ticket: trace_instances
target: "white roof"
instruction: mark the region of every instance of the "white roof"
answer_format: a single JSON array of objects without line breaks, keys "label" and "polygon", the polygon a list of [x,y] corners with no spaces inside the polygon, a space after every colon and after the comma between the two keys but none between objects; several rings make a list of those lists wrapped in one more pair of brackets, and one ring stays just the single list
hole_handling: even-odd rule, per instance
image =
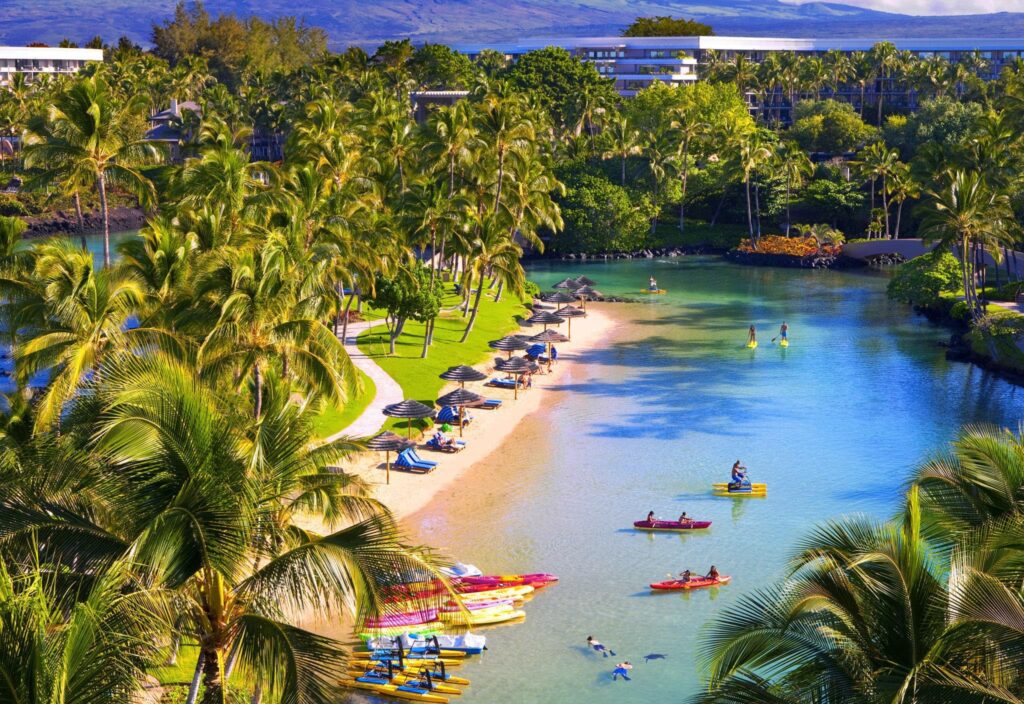
[{"label": "white roof", "polygon": [[567,49],[582,48],[603,49],[638,48],[679,50],[806,51],[826,51],[832,49],[843,51],[867,50],[879,42],[890,41],[899,49],[917,51],[1024,50],[1024,38],[899,38],[877,37],[855,38],[800,38],[716,36],[630,37],[613,36],[609,37],[555,37],[531,39],[512,43],[497,43],[489,45],[459,46],[455,48],[464,53],[475,53],[487,48],[511,54],[517,54],[552,46],[559,46]]},{"label": "white roof", "polygon": [[89,61],[103,61],[103,51],[99,49],[67,48],[53,47],[26,47],[0,46],[0,58],[22,60],[66,60]]}]

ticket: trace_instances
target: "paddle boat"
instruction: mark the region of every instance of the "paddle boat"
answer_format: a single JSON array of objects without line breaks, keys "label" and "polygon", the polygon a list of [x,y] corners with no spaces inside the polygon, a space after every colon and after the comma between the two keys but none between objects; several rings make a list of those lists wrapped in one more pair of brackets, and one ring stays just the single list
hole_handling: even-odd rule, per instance
[{"label": "paddle boat", "polygon": [[663,295],[667,293],[667,291],[663,289],[641,289],[640,293],[648,295]]},{"label": "paddle boat", "polygon": [[683,522],[676,521],[660,520],[656,519],[652,521],[645,520],[637,521],[633,523],[635,529],[651,531],[680,531],[702,529],[706,529],[711,525],[711,521],[701,521],[691,520]]},{"label": "paddle boat", "polygon": [[469,633],[457,635],[448,635],[444,634],[427,637],[420,636],[415,634],[408,633],[399,637],[399,643],[411,653],[423,652],[425,648],[431,647],[441,649],[445,651],[459,651],[468,654],[481,654],[486,648],[486,636]]},{"label": "paddle boat", "polygon": [[[470,684],[470,680],[450,674],[443,663],[439,663],[435,667],[416,667],[406,666],[404,667],[392,664],[391,668],[393,673],[399,673],[423,676],[425,674],[429,674],[432,680],[452,684],[467,686]],[[364,663],[351,663],[348,669],[350,675],[356,676],[365,672]]]},{"label": "paddle boat", "polygon": [[767,494],[767,483],[752,483],[746,480],[738,485],[731,482],[722,482],[713,484],[713,494],[717,496],[758,497],[765,497]]},{"label": "paddle boat", "polygon": [[450,566],[440,568],[440,572],[446,576],[455,579],[460,578],[479,577],[483,576],[483,572],[479,568],[474,565],[457,562]]},{"label": "paddle boat", "polygon": [[755,341],[751,341],[746,344],[747,349],[755,349],[758,347],[758,343],[755,339]]},{"label": "paddle boat", "polygon": [[726,584],[731,580],[731,576],[720,576],[716,579],[713,579],[701,576],[695,576],[686,581],[679,579],[673,579],[649,584],[652,590],[687,590],[711,587]]},{"label": "paddle boat", "polygon": [[342,679],[342,685],[362,689],[389,696],[408,700],[441,704],[448,704],[450,698],[438,694],[434,694],[429,690],[422,687],[415,687],[411,685],[400,685],[392,684],[386,678],[363,675],[363,676],[347,679]]}]

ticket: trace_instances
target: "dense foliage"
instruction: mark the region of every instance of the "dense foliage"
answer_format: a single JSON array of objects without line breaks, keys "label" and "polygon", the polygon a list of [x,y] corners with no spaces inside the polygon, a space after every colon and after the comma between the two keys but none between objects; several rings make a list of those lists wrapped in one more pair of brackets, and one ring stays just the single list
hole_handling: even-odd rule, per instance
[{"label": "dense foliage", "polygon": [[899,267],[887,287],[889,298],[923,306],[932,306],[936,304],[943,293],[954,293],[961,287],[962,267],[959,261],[950,253],[945,251],[937,251],[932,254],[914,258]]},{"label": "dense foliage", "polygon": [[705,36],[714,34],[711,26],[692,19],[676,18],[669,16],[656,16],[652,17],[638,17],[623,31],[622,36],[629,37],[684,36]]}]

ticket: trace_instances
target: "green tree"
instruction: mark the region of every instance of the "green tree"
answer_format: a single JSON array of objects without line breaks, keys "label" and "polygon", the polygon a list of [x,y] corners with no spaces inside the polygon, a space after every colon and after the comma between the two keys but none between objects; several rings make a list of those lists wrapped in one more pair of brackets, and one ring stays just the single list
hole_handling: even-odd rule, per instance
[{"label": "green tree", "polygon": [[942,293],[956,293],[962,287],[962,268],[960,262],[948,251],[937,250],[930,254],[914,258],[900,265],[887,287],[887,293],[890,298],[908,303],[927,307],[936,305],[939,301]]},{"label": "green tree", "polygon": [[616,158],[620,159],[621,171],[621,186],[626,186],[626,166],[628,158],[633,155],[641,153],[642,145],[639,131],[633,128],[626,116],[617,116],[612,119],[603,135],[606,141],[607,148],[602,154],[603,159],[609,159]]},{"label": "green tree", "polygon": [[600,176],[582,175],[569,181],[566,194],[560,203],[565,229],[552,240],[551,245],[554,250],[565,253],[593,253],[615,251],[635,251],[644,244],[650,221],[649,209],[642,203],[638,205],[632,202],[628,191]]},{"label": "green tree", "polygon": [[786,186],[785,196],[786,218],[786,224],[785,235],[789,236],[792,222],[791,215],[792,194],[794,189],[802,186],[806,178],[810,176],[813,171],[813,165],[803,149],[791,142],[783,142],[776,147],[774,155],[775,164],[778,168],[777,173],[781,172],[784,178]]},{"label": "green tree", "polygon": [[623,31],[622,36],[627,37],[653,37],[706,36],[714,34],[711,26],[692,19],[676,18],[669,16],[656,16],[652,17],[638,17]]},{"label": "green tree", "polygon": [[449,90],[469,88],[474,73],[473,65],[467,57],[445,45],[428,43],[417,48],[408,62],[408,67],[413,78],[421,89],[440,89]]},{"label": "green tree", "polygon": [[389,354],[395,354],[395,342],[404,330],[407,320],[428,323],[440,313],[441,299],[443,294],[440,282],[431,278],[429,271],[417,263],[407,268],[403,268],[397,275],[388,277],[378,276],[373,293],[365,298],[369,304],[385,311],[385,319],[389,334]]},{"label": "green tree", "polygon": [[830,154],[842,154],[855,150],[876,136],[877,130],[863,122],[848,103],[843,103],[833,100],[802,101],[797,104],[794,113],[794,121],[786,135],[806,151]]},{"label": "green tree", "polygon": [[503,74],[520,93],[527,94],[540,106],[550,113],[555,124],[562,127],[571,124],[576,111],[576,97],[585,91],[611,105],[619,101],[611,80],[600,76],[593,64],[584,62],[563,49],[554,46],[521,55]]}]

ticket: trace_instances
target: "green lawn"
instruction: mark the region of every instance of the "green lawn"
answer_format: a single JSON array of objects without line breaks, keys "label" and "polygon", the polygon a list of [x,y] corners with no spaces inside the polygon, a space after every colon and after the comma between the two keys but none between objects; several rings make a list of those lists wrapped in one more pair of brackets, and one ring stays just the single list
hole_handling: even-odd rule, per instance
[{"label": "green lawn", "polygon": [[332,404],[327,406],[313,421],[315,432],[320,437],[328,437],[346,427],[358,418],[374,398],[376,393],[376,387],[372,380],[363,372],[357,369],[360,385],[358,393],[343,403],[340,407]]},{"label": "green lawn", "polygon": [[[486,343],[518,330],[517,317],[528,317],[529,311],[516,297],[505,294],[500,302],[495,303],[491,294],[485,290],[481,303],[480,311],[471,334],[465,343],[459,343],[468,318],[463,318],[459,311],[444,313],[437,320],[428,358],[420,359],[425,325],[411,322],[396,342],[396,355],[388,356],[388,334],[383,325],[366,331],[358,337],[358,347],[375,360],[402,388],[405,396],[432,406],[445,382],[438,375],[451,366],[461,364],[475,365],[492,356],[495,352]],[[446,294],[443,306],[448,309],[458,304],[459,298],[449,290]],[[405,427],[406,421],[398,421],[389,419],[384,428]],[[371,310],[365,317],[374,318],[375,314]]]}]

